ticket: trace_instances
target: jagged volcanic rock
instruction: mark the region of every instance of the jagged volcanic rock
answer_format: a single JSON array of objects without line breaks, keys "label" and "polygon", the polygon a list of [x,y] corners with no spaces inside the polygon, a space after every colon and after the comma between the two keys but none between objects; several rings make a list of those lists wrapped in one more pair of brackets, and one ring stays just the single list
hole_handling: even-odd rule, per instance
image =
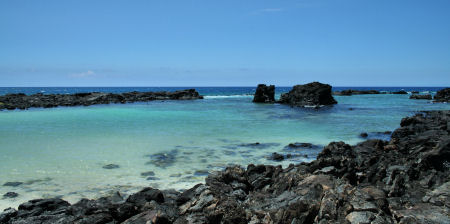
[{"label": "jagged volcanic rock", "polygon": [[330,105],[338,103],[331,94],[331,85],[323,84],[318,82],[314,82],[303,85],[298,85],[294,86],[292,90],[287,93],[282,94],[279,103],[284,104],[288,104],[288,105],[301,107],[306,106],[311,106]]},{"label": "jagged volcanic rock", "polygon": [[259,84],[257,87],[253,100],[253,102],[258,103],[274,103],[275,101],[275,86],[273,85],[267,86],[264,84]]},{"label": "jagged volcanic rock", "polygon": [[412,99],[420,99],[431,100],[432,98],[431,94],[426,94],[422,95],[416,94],[411,95],[409,98]]},{"label": "jagged volcanic rock", "polygon": [[102,93],[98,92],[67,94],[45,94],[39,93],[31,95],[26,95],[22,93],[14,94],[9,94],[0,96],[0,110],[5,109],[11,110],[16,109],[27,109],[31,107],[42,107],[47,108],[61,106],[87,106],[97,104],[122,103],[141,102],[156,100],[184,100],[203,99],[195,89],[188,89],[172,92],[132,92],[115,94],[113,93]]},{"label": "jagged volcanic rock", "polygon": [[434,99],[435,102],[450,102],[450,88],[446,88],[441,90],[440,90],[435,94]]}]

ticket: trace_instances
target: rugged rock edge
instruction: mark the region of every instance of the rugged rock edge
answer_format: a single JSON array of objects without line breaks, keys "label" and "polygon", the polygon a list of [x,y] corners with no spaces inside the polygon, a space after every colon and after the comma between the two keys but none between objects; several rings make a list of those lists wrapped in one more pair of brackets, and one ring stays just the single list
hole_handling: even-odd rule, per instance
[{"label": "rugged rock edge", "polygon": [[209,175],[206,180],[206,184],[200,184],[181,193],[175,191],[146,188],[124,199],[119,193],[95,200],[84,199],[72,205],[62,199],[38,199],[27,202],[19,206],[18,210],[8,208],[0,216],[0,223],[153,223],[449,223],[450,167],[450,111],[430,111],[402,119],[400,128],[392,132],[392,141],[368,140],[353,146],[340,142],[332,142],[324,148],[315,161],[290,166],[283,170],[281,166],[256,165],[250,164],[246,169],[237,166]]},{"label": "rugged rock edge", "polygon": [[39,93],[31,95],[26,95],[22,93],[14,94],[9,94],[0,96],[0,110],[6,109],[10,110],[19,109],[27,109],[33,107],[39,107],[48,108],[62,106],[88,106],[98,104],[121,103],[143,102],[157,100],[185,100],[204,99],[195,89],[187,89],[185,90],[170,92],[163,91],[161,92],[131,92],[115,94],[116,93],[108,93],[94,92],[86,93],[64,94],[45,94]]}]

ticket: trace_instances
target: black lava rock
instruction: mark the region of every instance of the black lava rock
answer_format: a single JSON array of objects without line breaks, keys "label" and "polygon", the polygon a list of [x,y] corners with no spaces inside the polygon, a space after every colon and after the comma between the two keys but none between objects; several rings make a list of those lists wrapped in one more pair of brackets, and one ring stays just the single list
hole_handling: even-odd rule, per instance
[{"label": "black lava rock", "polygon": [[303,85],[298,85],[294,86],[292,90],[287,93],[282,94],[279,103],[283,104],[287,104],[291,106],[303,107],[306,106],[316,106],[337,104],[337,101],[333,97],[331,93],[332,86],[324,84],[318,82],[314,82]]},{"label": "black lava rock", "polygon": [[15,192],[8,192],[4,194],[3,197],[6,198],[13,198],[18,197],[19,194]]},{"label": "black lava rock", "polygon": [[120,166],[116,164],[109,164],[105,165],[101,168],[108,169],[115,169],[120,168]]},{"label": "black lava rock", "polygon": [[257,86],[256,93],[255,91],[253,102],[258,103],[274,103],[275,101],[275,86],[273,85],[267,86],[264,84],[260,84]]},{"label": "black lava rock", "polygon": [[3,184],[3,186],[14,187],[16,187],[23,184],[23,182],[7,182]]},{"label": "black lava rock", "polygon": [[185,100],[204,99],[195,89],[188,89],[172,92],[133,92],[114,94],[116,93],[106,93],[94,92],[86,93],[64,94],[45,94],[39,93],[31,95],[26,95],[22,93],[14,94],[7,94],[0,97],[0,110],[6,109],[10,110],[19,109],[25,109],[33,107],[40,107],[47,108],[61,106],[86,106],[98,104],[121,103],[143,102],[155,100]]},{"label": "black lava rock", "polygon": [[423,95],[414,94],[412,95],[408,98],[413,99],[418,99],[431,100],[432,98],[431,94],[427,94]]},{"label": "black lava rock", "polygon": [[435,102],[450,102],[450,88],[446,88],[441,90],[440,90],[435,94],[434,99]]}]

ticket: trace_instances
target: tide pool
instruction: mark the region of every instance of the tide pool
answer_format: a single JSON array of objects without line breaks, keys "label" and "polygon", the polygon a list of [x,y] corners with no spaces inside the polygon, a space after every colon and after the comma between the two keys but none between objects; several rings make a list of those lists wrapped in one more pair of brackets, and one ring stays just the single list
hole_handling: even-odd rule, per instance
[{"label": "tide pool", "polygon": [[[0,111],[0,196],[10,191],[17,192],[20,196],[10,199],[0,198],[0,209],[17,206],[30,199],[46,197],[60,197],[73,203],[84,197],[95,198],[116,191],[128,194],[147,186],[165,189],[185,189],[204,181],[207,171],[220,170],[228,165],[235,164],[245,166],[249,163],[283,165],[313,160],[325,145],[332,141],[344,141],[351,144],[364,140],[358,136],[362,132],[367,132],[370,138],[390,138],[380,132],[397,129],[401,118],[422,110],[450,109],[450,104],[435,103],[425,100],[410,100],[408,95],[393,95],[389,94],[344,96],[334,96],[339,104],[318,110],[297,108],[275,104],[253,104],[252,97],[241,92],[230,91],[229,95],[207,95],[204,100],[184,101],[156,101],[145,103],[98,105],[87,107],[63,107],[47,109],[33,109],[22,111]],[[295,142],[307,142],[318,146],[313,148],[287,149],[287,144]],[[284,154],[292,153],[292,158],[279,162],[268,159],[273,152]],[[7,182],[22,182],[17,186],[2,186]],[[119,165],[114,169],[104,169],[107,164]]]}]

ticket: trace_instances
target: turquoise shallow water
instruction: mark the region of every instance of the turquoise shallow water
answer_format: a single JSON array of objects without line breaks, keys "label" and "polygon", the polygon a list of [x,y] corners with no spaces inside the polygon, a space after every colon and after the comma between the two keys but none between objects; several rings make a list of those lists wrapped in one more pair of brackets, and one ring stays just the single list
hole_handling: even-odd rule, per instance
[{"label": "turquoise shallow water", "polygon": [[[343,141],[353,144],[363,140],[358,136],[362,132],[369,132],[369,137],[388,138],[388,136],[377,133],[397,128],[402,117],[424,110],[450,109],[450,104],[433,104],[426,100],[410,100],[408,95],[374,95],[336,96],[337,105],[318,110],[293,108],[277,104],[265,105],[251,103],[252,97],[242,92],[228,90],[230,95],[207,94],[205,100],[152,102],[147,103],[99,105],[87,107],[64,107],[48,109],[32,109],[24,111],[0,111],[0,195],[12,190],[20,195],[14,199],[0,199],[0,209],[16,205],[33,198],[60,196],[73,203],[83,197],[94,198],[118,190],[128,194],[146,186],[164,188],[185,189],[203,181],[205,177],[205,170],[219,170],[230,164],[246,165],[250,163],[279,164],[285,166],[303,161],[312,161],[322,147],[295,151],[284,149],[287,144],[295,142],[307,142],[322,146],[332,141]],[[282,162],[275,162],[267,159],[273,152],[292,153],[297,156]],[[24,182],[17,187],[1,186],[8,181]],[[103,169],[106,164],[118,164],[118,169]],[[150,181],[140,173],[154,171]],[[248,145],[256,142],[262,143],[256,146]]]}]

